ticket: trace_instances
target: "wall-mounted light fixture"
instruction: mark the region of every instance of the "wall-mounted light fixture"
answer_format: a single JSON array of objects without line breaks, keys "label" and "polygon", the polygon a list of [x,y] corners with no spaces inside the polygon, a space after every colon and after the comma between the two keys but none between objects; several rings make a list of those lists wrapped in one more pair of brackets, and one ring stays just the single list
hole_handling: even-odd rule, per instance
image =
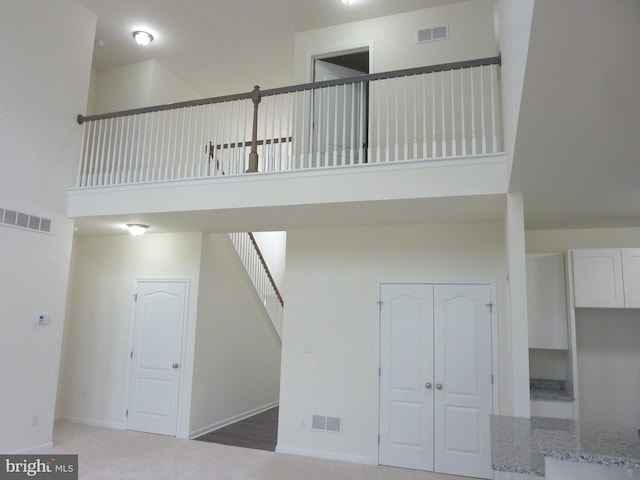
[{"label": "wall-mounted light fixture", "polygon": [[148,225],[140,224],[127,224],[127,228],[128,228],[131,235],[135,237],[138,237],[144,234],[149,227]]},{"label": "wall-mounted light fixture", "polygon": [[139,30],[132,32],[132,35],[136,42],[141,46],[146,46],[150,44],[153,40],[154,38],[152,34],[148,32],[140,30]]}]

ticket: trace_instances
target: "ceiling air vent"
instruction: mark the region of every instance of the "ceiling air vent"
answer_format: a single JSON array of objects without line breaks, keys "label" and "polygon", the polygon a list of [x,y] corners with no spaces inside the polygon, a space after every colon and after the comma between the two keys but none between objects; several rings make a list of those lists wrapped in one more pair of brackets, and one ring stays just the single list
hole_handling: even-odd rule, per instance
[{"label": "ceiling air vent", "polygon": [[0,208],[0,225],[13,227],[46,233],[50,233],[51,225],[51,220],[26,213],[7,209]]},{"label": "ceiling air vent", "polygon": [[443,26],[433,27],[422,29],[417,31],[417,43],[424,43],[433,41],[444,40],[448,39],[448,25]]}]

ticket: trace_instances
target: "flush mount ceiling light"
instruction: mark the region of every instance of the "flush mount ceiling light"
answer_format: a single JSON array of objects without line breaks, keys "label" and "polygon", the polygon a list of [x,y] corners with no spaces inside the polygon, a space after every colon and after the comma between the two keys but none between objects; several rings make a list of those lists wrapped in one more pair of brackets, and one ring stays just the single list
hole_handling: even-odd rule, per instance
[{"label": "flush mount ceiling light", "polygon": [[127,224],[127,228],[128,228],[131,235],[135,237],[138,237],[144,234],[149,227],[148,225],[140,224]]},{"label": "flush mount ceiling light", "polygon": [[148,32],[140,30],[139,30],[132,32],[132,35],[136,42],[141,46],[146,46],[150,44],[153,40],[153,35]]},{"label": "flush mount ceiling light", "polygon": [[352,4],[354,0],[341,0],[341,1],[343,4],[348,5]]}]

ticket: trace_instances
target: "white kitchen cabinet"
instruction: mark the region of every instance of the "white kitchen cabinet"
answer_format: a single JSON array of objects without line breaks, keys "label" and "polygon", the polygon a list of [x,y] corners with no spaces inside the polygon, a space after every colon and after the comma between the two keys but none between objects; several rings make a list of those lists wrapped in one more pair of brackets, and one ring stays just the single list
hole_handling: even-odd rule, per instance
[{"label": "white kitchen cabinet", "polygon": [[572,251],[575,305],[577,307],[624,308],[625,304],[624,299],[621,249],[581,249]]},{"label": "white kitchen cabinet", "polygon": [[640,308],[640,248],[603,249],[581,249],[572,251],[575,303],[575,307],[618,308]]},{"label": "white kitchen cabinet", "polygon": [[526,258],[527,284],[527,304],[529,335],[529,347],[539,349],[568,349],[567,319],[564,254],[528,254]]},{"label": "white kitchen cabinet", "polygon": [[627,248],[621,250],[622,254],[622,264],[624,289],[625,307],[630,308],[640,308],[640,248]]}]

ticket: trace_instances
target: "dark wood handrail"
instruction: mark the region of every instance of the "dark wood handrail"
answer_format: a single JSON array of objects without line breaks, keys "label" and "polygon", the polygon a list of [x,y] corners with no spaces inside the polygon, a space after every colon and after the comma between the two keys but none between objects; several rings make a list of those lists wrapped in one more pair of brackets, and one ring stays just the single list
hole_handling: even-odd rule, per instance
[{"label": "dark wood handrail", "polygon": [[309,83],[271,89],[260,90],[256,86],[253,91],[242,93],[160,105],[127,110],[102,114],[86,116],[81,114],[77,115],[77,124],[83,124],[84,122],[156,112],[240,100],[249,100],[255,97],[256,93],[261,97],[297,92],[340,85],[366,82],[438,72],[493,65],[501,65],[501,55],[472,60],[412,68],[346,78]]},{"label": "dark wood handrail", "polygon": [[268,267],[260,249],[256,241],[254,236],[252,232],[247,232],[252,243],[257,253],[261,263],[273,288],[280,303],[283,308],[284,306],[284,300],[276,285],[275,281]]},{"label": "dark wood handrail", "polygon": [[352,77],[302,84],[286,87],[262,90],[260,92],[262,97],[287,93],[291,93],[321,88],[358,83],[368,82],[393,78],[412,76],[422,74],[436,73],[438,72],[493,65],[501,65],[501,56],[473,60],[449,63],[391,71],[372,74],[368,74]]}]

